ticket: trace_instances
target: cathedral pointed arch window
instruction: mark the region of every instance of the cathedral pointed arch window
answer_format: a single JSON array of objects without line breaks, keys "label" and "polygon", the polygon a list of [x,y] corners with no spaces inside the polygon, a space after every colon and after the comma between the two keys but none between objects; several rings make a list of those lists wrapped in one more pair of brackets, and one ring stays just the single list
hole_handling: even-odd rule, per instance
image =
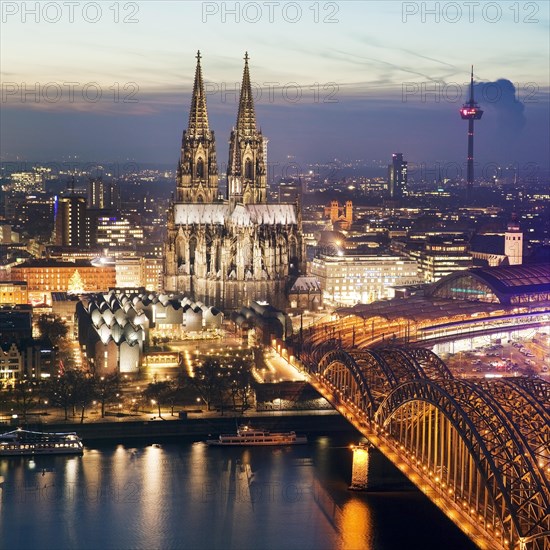
[{"label": "cathedral pointed arch window", "polygon": [[291,237],[288,239],[289,255],[291,259],[296,259],[298,254],[297,253],[297,243],[295,237]]},{"label": "cathedral pointed arch window", "polygon": [[204,162],[203,160],[200,156],[197,161],[196,172],[196,176],[199,180],[204,178]]},{"label": "cathedral pointed arch window", "polygon": [[194,271],[194,266],[196,254],[197,242],[197,237],[194,235],[190,238],[189,243],[189,263],[192,271],[190,272],[193,273]]},{"label": "cathedral pointed arch window", "polygon": [[253,180],[253,164],[251,159],[247,157],[245,160],[245,178],[249,180]]}]

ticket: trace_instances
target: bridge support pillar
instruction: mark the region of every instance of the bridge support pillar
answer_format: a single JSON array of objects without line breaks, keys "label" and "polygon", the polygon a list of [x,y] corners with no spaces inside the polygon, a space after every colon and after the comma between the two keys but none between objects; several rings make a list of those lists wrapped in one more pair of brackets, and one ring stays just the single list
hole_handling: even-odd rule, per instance
[{"label": "bridge support pillar", "polygon": [[370,444],[366,443],[352,446],[353,455],[352,472],[352,477],[351,484],[349,488],[351,490],[356,490],[360,491],[368,489],[368,473],[370,457]]}]

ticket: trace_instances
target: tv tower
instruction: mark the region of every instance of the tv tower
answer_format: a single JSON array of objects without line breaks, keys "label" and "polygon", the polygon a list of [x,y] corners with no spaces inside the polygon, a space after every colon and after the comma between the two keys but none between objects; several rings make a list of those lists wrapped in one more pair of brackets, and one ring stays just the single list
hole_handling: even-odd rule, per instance
[{"label": "tv tower", "polygon": [[474,177],[474,121],[482,118],[483,112],[474,100],[474,91],[473,68],[472,64],[471,73],[470,94],[470,98],[468,102],[464,104],[460,110],[460,115],[463,120],[468,120],[468,146],[467,169],[467,198],[468,204],[471,200]]}]

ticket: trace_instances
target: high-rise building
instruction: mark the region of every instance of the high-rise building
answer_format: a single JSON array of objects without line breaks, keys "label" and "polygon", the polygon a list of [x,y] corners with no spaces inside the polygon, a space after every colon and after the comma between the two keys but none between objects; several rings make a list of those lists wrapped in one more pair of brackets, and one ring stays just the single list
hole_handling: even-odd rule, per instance
[{"label": "high-rise building", "polygon": [[403,153],[394,153],[392,156],[392,163],[388,167],[388,188],[391,199],[398,200],[403,199],[403,196],[407,194],[407,161],[403,161]]},{"label": "high-rise building", "polygon": [[21,226],[29,236],[40,239],[44,241],[48,240],[51,235],[54,228],[54,215],[56,204],[56,197],[52,194],[41,193],[43,194],[37,194],[27,195],[19,205],[15,215]]},{"label": "high-rise building", "polygon": [[56,197],[56,202],[54,207],[55,217],[55,244],[59,246],[82,247],[86,247],[86,200],[83,196],[69,195],[67,196]]},{"label": "high-rise building", "polygon": [[95,178],[90,178],[88,182],[87,197],[87,202],[88,208],[101,209],[118,210],[120,206],[120,198],[118,186],[113,182],[105,181],[100,177]]},{"label": "high-rise building", "polygon": [[279,202],[284,203],[294,203],[298,202],[300,205],[302,202],[302,185],[301,181],[299,181],[292,179],[294,180],[281,180],[277,185],[278,189],[278,198]]},{"label": "high-rise building", "polygon": [[280,307],[286,305],[285,289],[288,276],[303,269],[303,248],[300,207],[293,203],[267,204],[266,141],[257,127],[249,69],[249,58],[246,54],[236,126],[231,133],[227,174],[227,188],[225,200],[218,200],[218,173],[216,164],[214,132],[210,130],[199,53],[198,55],[188,127],[183,133],[181,155],[177,171],[176,196],[168,211],[167,234],[164,247],[164,288],[168,291],[186,292],[196,300],[225,309],[235,309],[255,300],[266,300]]},{"label": "high-rise building", "polygon": [[135,248],[139,243],[143,242],[144,233],[142,228],[130,223],[130,221],[124,217],[118,216],[106,216],[97,218],[97,225],[95,229],[95,244],[103,248]]}]

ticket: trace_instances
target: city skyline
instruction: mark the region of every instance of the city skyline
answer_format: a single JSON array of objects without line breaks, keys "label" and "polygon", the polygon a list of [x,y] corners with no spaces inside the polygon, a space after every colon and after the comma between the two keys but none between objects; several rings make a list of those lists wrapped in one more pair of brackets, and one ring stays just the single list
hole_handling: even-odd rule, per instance
[{"label": "city skyline", "polygon": [[[287,2],[271,13],[240,7],[238,24],[227,3],[191,2],[184,5],[138,3],[136,13],[127,12],[104,7],[97,22],[89,23],[97,14],[75,10],[73,24],[62,10],[56,23],[54,11],[23,16],[22,9],[13,14],[3,9],[3,43],[13,47],[2,49],[2,89],[1,160],[29,159],[43,161],[72,154],[85,161],[122,160],[175,164],[180,129],[187,116],[196,50],[201,49],[211,126],[219,135],[228,133],[234,125],[243,53],[249,51],[255,101],[265,135],[270,139],[269,161],[281,162],[290,155],[303,162],[337,158],[388,158],[398,150],[419,164],[440,160],[465,161],[464,127],[457,118],[458,109],[467,98],[470,63],[475,63],[476,98],[487,114],[475,138],[478,162],[536,162],[547,170],[548,128],[548,53],[538,47],[548,22],[548,5],[534,2],[532,10],[503,5],[493,12],[479,8],[469,15],[464,5],[457,23],[450,23],[456,16],[444,2],[437,15],[429,15],[430,3],[303,3],[300,16]],[[218,159],[224,163],[227,144],[218,146]],[[184,21],[185,36],[180,38],[176,28]],[[501,37],[513,33],[514,41],[506,41]],[[399,42],[389,37],[398,32]],[[94,99],[100,89],[102,100]],[[38,102],[32,92],[38,89]]]},{"label": "city skyline", "polygon": [[540,2],[320,1],[1,2],[0,7],[0,422],[0,503],[4,503],[0,536],[7,548],[320,548],[550,550],[550,143],[549,4]]}]

